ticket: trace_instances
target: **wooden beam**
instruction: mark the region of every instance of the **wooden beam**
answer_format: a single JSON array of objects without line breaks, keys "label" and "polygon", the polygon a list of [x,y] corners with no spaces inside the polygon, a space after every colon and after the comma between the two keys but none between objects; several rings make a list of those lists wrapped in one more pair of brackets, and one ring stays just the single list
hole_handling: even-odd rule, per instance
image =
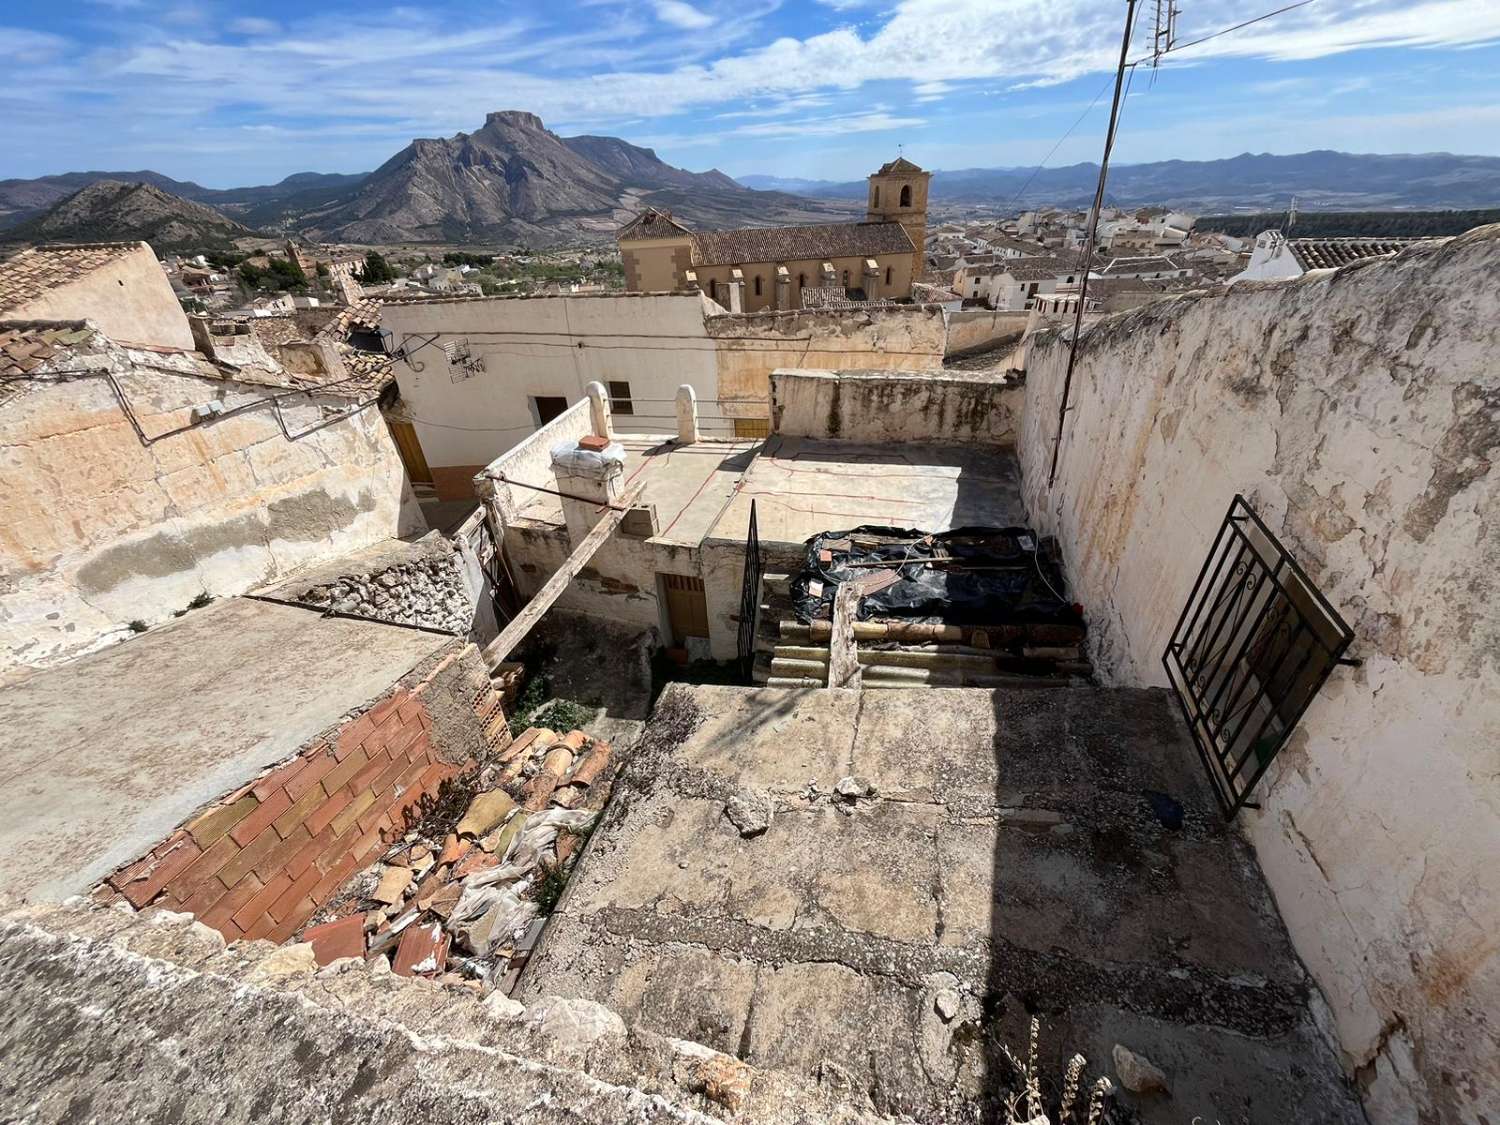
[{"label": "wooden beam", "polygon": [[834,599],[829,659],[828,687],[861,687],[861,670],[858,662],[853,627],[862,597],[856,583],[846,582],[839,586]]},{"label": "wooden beam", "polygon": [[644,482],[640,482],[622,496],[603,516],[557,571],[506,626],[497,638],[481,652],[488,668],[492,669],[505,660],[568,587],[577,573],[585,567],[619,525],[630,508],[637,503],[644,488]]}]

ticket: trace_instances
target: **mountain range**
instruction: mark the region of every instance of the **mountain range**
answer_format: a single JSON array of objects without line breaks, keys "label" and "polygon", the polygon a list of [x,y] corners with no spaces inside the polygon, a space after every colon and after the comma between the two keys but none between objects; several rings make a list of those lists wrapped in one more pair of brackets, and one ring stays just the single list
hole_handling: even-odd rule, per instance
[{"label": "mountain range", "polygon": [[[544,246],[609,240],[616,228],[645,206],[659,206],[698,228],[831,222],[862,215],[866,181],[843,182],[748,175],[737,181],[719,171],[693,172],[664,163],[653,150],[607,136],[559,137],[528,111],[491,112],[479,130],[446,138],[414,140],[371,173],[353,174],[298,173],[271,185],[216,190],[151,172],[84,172],[0,181],[0,233],[6,241],[145,238],[160,250],[216,246],[250,234],[301,234],[315,239],[373,244],[440,243]],[[1304,210],[1466,208],[1500,205],[1500,158],[1444,154],[1378,155],[1317,151],[1291,155],[1249,154],[1216,161],[1169,161],[1112,167],[1107,199],[1117,205],[1166,204],[1201,212],[1280,211],[1295,194]],[[1057,168],[974,168],[934,172],[931,199],[936,211],[1032,205],[1085,206],[1093,195],[1097,165],[1078,164]]]},{"label": "mountain range", "polygon": [[[1470,208],[1500,205],[1500,158],[1439,153],[1411,155],[1354,154],[1322,150],[1290,155],[1250,154],[1212,161],[1173,161],[1111,166],[1107,198],[1114,205],[1160,204],[1198,210],[1279,210],[1295,195],[1304,209],[1355,209]],[[1098,164],[1084,163],[1054,168],[974,168],[934,172],[929,199],[940,204],[993,204],[1087,206],[1092,200],[1098,176]],[[833,199],[863,200],[867,187],[863,180],[847,182],[744,176],[738,181],[748,187]]]},{"label": "mountain range", "polygon": [[[536,246],[605,239],[646,204],[665,208],[692,224],[705,227],[834,221],[857,213],[857,204],[813,200],[798,195],[750,190],[719,171],[691,172],[662,162],[653,150],[606,136],[558,137],[535,115],[521,110],[490,113],[481,129],[447,138],[415,140],[372,172],[359,175],[298,174],[268,186],[218,190],[147,171],[70,173],[31,180],[0,180],[0,227],[11,226],[11,240],[71,224],[46,222],[50,209],[65,205],[73,193],[104,180],[142,184],[191,204],[211,207],[234,221],[267,233],[293,231],[319,239],[363,243],[520,243]],[[107,215],[91,206],[88,228],[107,230]]]},{"label": "mountain range", "polygon": [[157,253],[230,248],[239,239],[257,233],[211,207],[174,195],[149,182],[126,182],[108,179],[95,181],[9,232],[11,238],[32,242],[91,242],[129,239],[148,241]]}]

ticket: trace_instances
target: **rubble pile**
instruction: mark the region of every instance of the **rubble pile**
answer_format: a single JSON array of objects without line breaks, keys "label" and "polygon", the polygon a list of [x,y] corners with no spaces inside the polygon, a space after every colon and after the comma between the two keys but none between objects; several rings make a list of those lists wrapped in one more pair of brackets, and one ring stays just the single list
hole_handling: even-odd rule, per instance
[{"label": "rubble pile", "polygon": [[392,567],[376,573],[347,575],[327,584],[311,587],[300,596],[302,602],[340,613],[438,629],[458,634],[467,634],[473,615],[473,609],[464,581],[452,554],[431,556]]},{"label": "rubble pile", "polygon": [[510,743],[477,775],[472,797],[446,818],[430,816],[387,851],[379,864],[357,876],[319,923],[305,930],[300,940],[311,943],[320,965],[345,957],[387,960],[395,973],[510,992],[608,794],[611,745],[575,729],[562,736],[547,728],[530,728]]}]

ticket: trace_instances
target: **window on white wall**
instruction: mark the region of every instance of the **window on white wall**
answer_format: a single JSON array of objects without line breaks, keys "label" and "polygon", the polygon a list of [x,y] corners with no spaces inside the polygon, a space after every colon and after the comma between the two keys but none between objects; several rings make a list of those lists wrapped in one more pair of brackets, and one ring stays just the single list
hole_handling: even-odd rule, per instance
[{"label": "window on white wall", "polygon": [[607,383],[611,401],[611,409],[613,413],[623,415],[633,415],[633,406],[629,381],[618,381],[612,380]]}]

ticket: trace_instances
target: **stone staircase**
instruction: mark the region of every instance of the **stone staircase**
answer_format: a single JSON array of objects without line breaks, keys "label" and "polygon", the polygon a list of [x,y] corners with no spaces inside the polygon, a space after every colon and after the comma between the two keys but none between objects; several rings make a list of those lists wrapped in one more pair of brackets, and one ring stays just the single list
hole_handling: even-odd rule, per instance
[{"label": "stone staircase", "polygon": [[[1042,636],[1034,641],[1019,634],[1007,642],[1013,652],[985,646],[999,630],[977,630],[958,627],[911,627],[901,640],[878,635],[887,627],[860,622],[856,627],[857,659],[861,667],[861,688],[872,689],[955,687],[992,688],[1021,687],[1057,687],[1090,682],[1092,671],[1082,650],[1082,629],[1075,636]],[[768,687],[824,687],[828,686],[829,644],[827,623],[804,624],[796,619],[789,589],[791,573],[769,570],[763,574],[755,645],[754,682]],[[1034,628],[1057,630],[1068,627],[1046,626]]]},{"label": "stone staircase", "polygon": [[725,1119],[762,1122],[886,1120],[842,1103],[836,1093],[787,1073],[762,1071],[697,1044],[627,1027],[616,1014],[590,1001],[547,998],[525,1007],[502,995],[372,971],[355,958],[317,968],[309,945],[276,946],[264,941],[231,943],[187,914],[70,902],[22,906],[0,918],[0,992],[5,998],[0,1036],[0,1119],[47,1123],[92,1120],[168,1120],[188,1122],[422,1122],[426,1125],[490,1122],[711,1122]]}]

